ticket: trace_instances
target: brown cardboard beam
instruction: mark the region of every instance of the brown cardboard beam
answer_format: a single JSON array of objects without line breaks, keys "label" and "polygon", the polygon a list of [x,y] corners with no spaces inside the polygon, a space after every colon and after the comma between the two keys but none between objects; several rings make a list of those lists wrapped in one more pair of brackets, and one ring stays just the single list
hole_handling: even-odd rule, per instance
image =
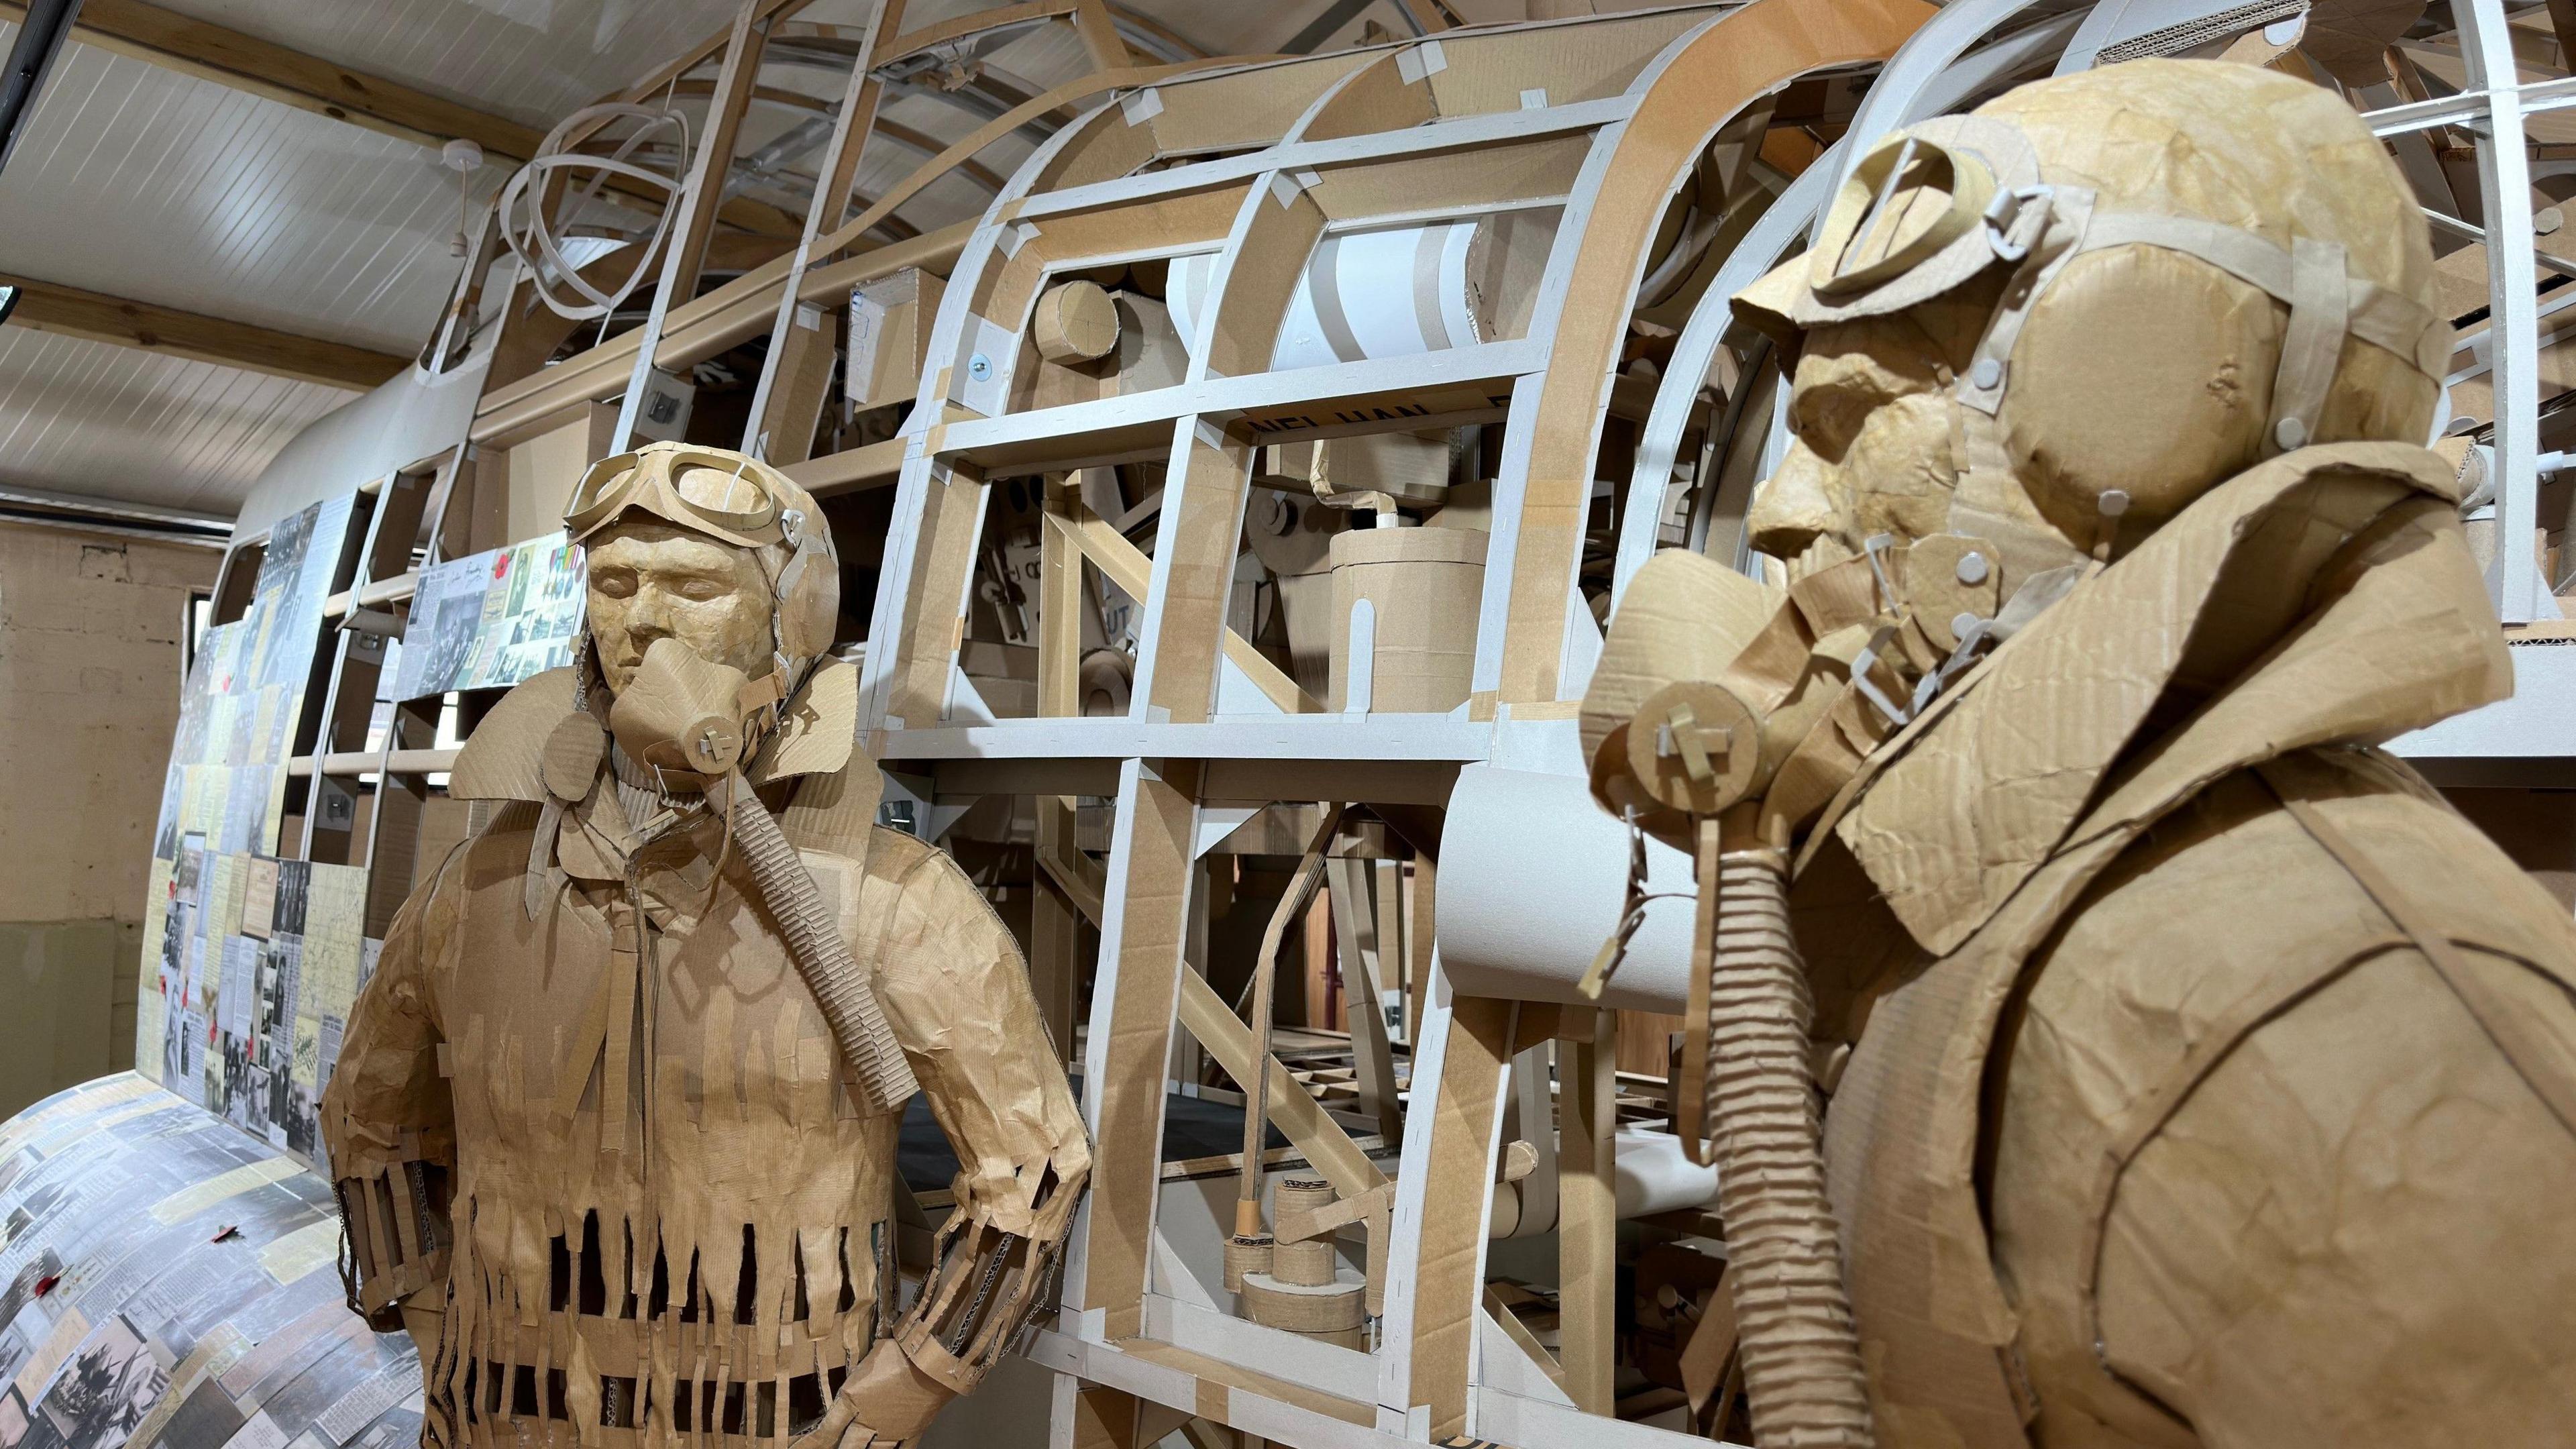
[{"label": "brown cardboard beam", "polygon": [[[84,0],[72,34],[74,41],[433,149],[456,137],[474,141],[496,159],[515,162],[531,158],[543,136],[540,130],[221,26],[135,0]],[[793,237],[796,227],[778,208],[740,197],[727,202],[721,219],[749,230]],[[0,22],[19,23],[25,18],[24,0],[0,0]]]},{"label": "brown cardboard beam", "polygon": [[410,364],[407,358],[0,273],[0,286],[18,287],[22,293],[8,324],[299,380],[361,391],[374,387]]}]

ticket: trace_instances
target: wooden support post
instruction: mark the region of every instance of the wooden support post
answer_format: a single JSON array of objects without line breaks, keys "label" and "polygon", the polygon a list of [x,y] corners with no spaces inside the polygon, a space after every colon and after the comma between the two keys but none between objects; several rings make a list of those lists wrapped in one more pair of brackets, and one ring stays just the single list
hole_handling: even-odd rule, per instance
[{"label": "wooden support post", "polygon": [[1178,420],[1176,450],[1185,461],[1168,481],[1149,585],[1144,636],[1140,642],[1134,707],[1140,718],[1162,717],[1172,723],[1201,723],[1213,715],[1228,604],[1255,454],[1251,441],[1191,415]]},{"label": "wooden support post", "polygon": [[1081,0],[1073,9],[1071,17],[1074,30],[1094,70],[1104,71],[1127,66],[1132,59],[1124,42],[1117,34],[1112,18],[1103,0]]},{"label": "wooden support post", "polygon": [[924,490],[912,549],[904,562],[905,577],[885,585],[906,590],[897,637],[881,645],[891,653],[886,672],[885,723],[892,728],[926,728],[936,725],[944,714],[955,659],[962,637],[966,599],[987,497],[982,479],[966,468],[934,461]]},{"label": "wooden support post", "polygon": [[1615,1408],[1616,1314],[1616,1196],[1613,1162],[1616,1109],[1616,1012],[1604,1010],[1584,1014],[1566,1011],[1565,1026],[1581,1023],[1590,1029],[1563,1037],[1560,1052],[1558,1223],[1562,1384],[1577,1407],[1594,1414],[1611,1414]]},{"label": "wooden support post", "polygon": [[1426,853],[1415,860],[1411,883],[1411,917],[1407,929],[1408,957],[1406,991],[1406,1026],[1408,1043],[1418,1057],[1436,946],[1437,861]]},{"label": "wooden support post", "polygon": [[[1059,1051],[1070,1052],[1082,965],[1082,921],[1087,916],[1096,926],[1105,908],[1095,870],[1075,845],[1076,805],[1072,798],[1043,793],[1035,798],[1037,886],[1033,907],[1033,981]],[[1078,715],[1083,608],[1081,559],[1057,527],[1041,528],[1041,578],[1038,591],[1039,616],[1038,715],[1051,719]],[[1051,475],[1045,482],[1045,508],[1050,519],[1086,514],[1075,475]]]},{"label": "wooden support post", "polygon": [[1038,612],[1038,715],[1051,718],[1075,717],[1080,714],[1079,671],[1084,641],[1083,555],[1073,540],[1089,517],[1077,474],[1054,474],[1045,478],[1043,507],[1047,523],[1040,531],[1040,576],[1036,601]]},{"label": "wooden support post", "polygon": [[1195,762],[1126,761],[1117,798],[1119,832],[1112,844],[1100,966],[1092,998],[1083,1103],[1097,1154],[1077,1257],[1069,1266],[1064,1298],[1069,1305],[1100,1314],[1099,1332],[1111,1341],[1139,1332],[1157,1199],[1168,1059],[1192,898],[1200,766]]},{"label": "wooden support post", "polygon": [[743,116],[754,90],[771,20],[763,0],[744,0],[728,40],[723,65],[686,185],[675,203],[678,209],[664,256],[660,280],[641,332],[636,360],[608,449],[620,453],[630,446],[669,310],[694,297]]},{"label": "wooden support post", "polygon": [[[1429,1439],[1436,1444],[1464,1432],[1469,1382],[1483,1288],[1483,1269],[1505,1065],[1512,1053],[1516,1003],[1496,998],[1459,997],[1425,1024],[1425,1035],[1437,1070],[1436,1085],[1426,1103],[1417,1084],[1416,1119],[1405,1166],[1422,1176],[1398,1202],[1396,1263],[1411,1266],[1412,1276],[1402,1382],[1380,1384],[1381,1404],[1428,1407]],[[1421,1113],[1430,1111],[1426,1142]]]},{"label": "wooden support post", "polygon": [[[1042,865],[1033,873],[1030,968],[1032,986],[1042,1017],[1060,1059],[1069,1060],[1076,1024],[1075,1009],[1083,969],[1082,936],[1083,917],[1076,905]],[[1042,816],[1046,805],[1056,797],[1040,797]]]},{"label": "wooden support post", "polygon": [[690,183],[672,231],[674,242],[666,259],[662,289],[673,305],[695,296],[744,117],[756,87],[772,20],[761,12],[761,0],[746,0],[733,32],[709,107]]},{"label": "wooden support post", "polygon": [[[778,466],[808,459],[831,369],[833,325],[827,313],[801,300],[800,284],[815,254],[817,239],[840,226],[860,157],[873,130],[882,88],[870,69],[878,37],[900,26],[906,0],[881,0],[868,23],[821,166],[800,237],[783,285],[768,352],[750,411],[745,449]],[[721,81],[711,105],[725,99]]]},{"label": "wooden support post", "polygon": [[[1375,1120],[1380,1135],[1390,1140],[1401,1139],[1401,1114],[1376,971],[1363,944],[1369,934],[1363,916],[1370,909],[1375,862],[1362,859],[1340,859],[1333,862],[1335,879],[1332,898],[1339,944],[1338,958],[1354,1056],[1355,1076],[1363,1112]],[[1386,960],[1382,945],[1387,939],[1382,916],[1376,938],[1382,944],[1376,959]]]},{"label": "wooden support post", "polygon": [[787,309],[791,319],[782,336],[773,337],[773,350],[764,363],[764,399],[748,425],[753,434],[745,448],[775,466],[783,467],[810,460],[833,379],[839,314],[817,303],[797,303]]}]

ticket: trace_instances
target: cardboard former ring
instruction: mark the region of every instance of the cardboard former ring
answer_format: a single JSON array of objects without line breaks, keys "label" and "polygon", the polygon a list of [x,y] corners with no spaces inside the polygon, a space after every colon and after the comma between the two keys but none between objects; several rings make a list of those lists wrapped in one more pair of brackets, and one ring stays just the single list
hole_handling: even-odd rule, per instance
[{"label": "cardboard former ring", "polygon": [[1644,701],[1627,724],[1627,764],[1641,794],[1667,807],[1695,815],[1714,815],[1747,796],[1758,778],[1761,761],[1761,727],[1757,715],[1729,689],[1709,681],[1678,681],[1664,686]]}]

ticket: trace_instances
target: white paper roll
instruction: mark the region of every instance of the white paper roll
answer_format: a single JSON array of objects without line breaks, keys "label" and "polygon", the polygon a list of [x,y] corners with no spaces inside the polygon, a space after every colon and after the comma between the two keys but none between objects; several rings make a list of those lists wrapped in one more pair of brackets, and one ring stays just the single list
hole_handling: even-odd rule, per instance
[{"label": "white paper roll", "polygon": [[[1441,962],[1457,990],[1473,995],[1584,1005],[1576,985],[1621,917],[1629,858],[1629,832],[1592,801],[1585,781],[1566,776],[1471,765],[1461,770],[1444,825],[1437,900]],[[1644,920],[1598,1006],[1678,1014],[1687,1003],[1694,888],[1692,864],[1681,851],[1647,840],[1648,891],[1674,895],[1647,903]]]},{"label": "white paper roll", "polygon": [[[1377,358],[1408,356],[1483,342],[1470,274],[1471,248],[1487,217],[1470,220],[1329,234],[1319,242],[1284,314],[1270,369],[1282,370]],[[1212,254],[1176,259],[1169,272],[1167,301],[1184,342],[1194,343],[1200,310],[1213,274]]]},{"label": "white paper roll", "polygon": [[1710,1204],[1716,1200],[1718,1180],[1716,1167],[1693,1165],[1683,1153],[1679,1139],[1671,1134],[1623,1128],[1617,1133],[1614,1145],[1616,1213],[1621,1220]]}]

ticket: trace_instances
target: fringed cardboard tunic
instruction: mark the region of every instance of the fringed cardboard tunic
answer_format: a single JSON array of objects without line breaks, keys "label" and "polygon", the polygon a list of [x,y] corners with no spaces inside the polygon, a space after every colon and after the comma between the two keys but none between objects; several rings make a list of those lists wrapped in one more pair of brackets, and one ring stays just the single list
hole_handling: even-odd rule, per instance
[{"label": "fringed cardboard tunic", "polygon": [[909,836],[874,827],[875,767],[851,748],[854,669],[828,661],[795,700],[748,775],[799,848],[875,989],[961,1165],[932,1283],[898,1322],[891,1214],[898,1116],[875,1109],[843,1070],[828,1026],[764,911],[743,861],[704,814],[647,842],[651,823],[629,821],[604,763],[578,802],[548,795],[543,744],[575,707],[570,670],[531,679],[495,708],[458,764],[451,793],[508,802],[403,906],[359,1001],[323,1109],[325,1139],[348,1219],[362,1308],[381,1317],[411,1294],[446,1311],[434,1350],[425,1350],[425,1445],[785,1442],[821,1419],[835,1389],[879,1337],[894,1337],[923,1373],[960,1393],[978,1378],[1046,1288],[1090,1159],[1079,1116],[1007,928],[953,861]]}]

